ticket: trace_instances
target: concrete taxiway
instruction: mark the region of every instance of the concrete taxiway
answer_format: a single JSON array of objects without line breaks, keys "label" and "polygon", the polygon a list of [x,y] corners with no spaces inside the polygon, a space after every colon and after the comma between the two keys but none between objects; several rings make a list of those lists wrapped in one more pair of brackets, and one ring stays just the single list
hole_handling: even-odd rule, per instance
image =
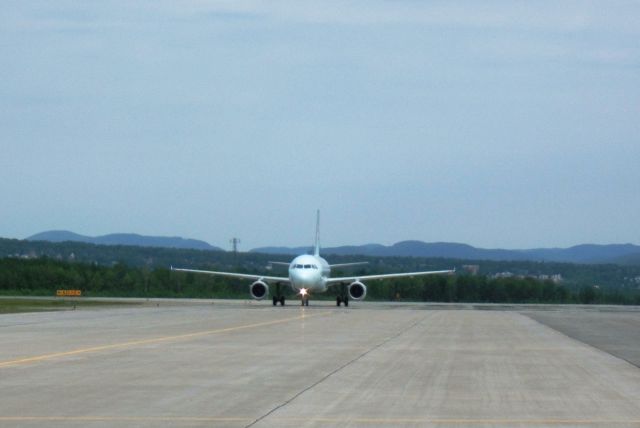
[{"label": "concrete taxiway", "polygon": [[[640,325],[640,312],[636,309],[612,309],[590,324],[601,331],[582,335],[564,331],[585,319],[597,318],[592,310],[573,307],[528,307],[355,304],[345,310],[320,301],[305,309],[298,306],[274,307],[264,302],[198,302],[186,304],[162,303],[147,306],[4,315],[0,316],[0,427],[130,427],[201,427],[208,426],[250,427],[368,427],[372,426],[443,427],[640,426],[640,369],[623,358],[611,354],[592,337],[614,336],[608,316],[628,330],[620,341],[633,338]],[[640,343],[630,343],[623,348],[633,351]]]}]

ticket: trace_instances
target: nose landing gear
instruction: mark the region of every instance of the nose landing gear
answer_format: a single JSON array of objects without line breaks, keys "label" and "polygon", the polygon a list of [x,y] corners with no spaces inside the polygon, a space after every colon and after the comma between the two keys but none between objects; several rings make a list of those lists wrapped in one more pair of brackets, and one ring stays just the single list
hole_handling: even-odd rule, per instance
[{"label": "nose landing gear", "polygon": [[301,302],[301,306],[309,306],[309,296],[308,292],[305,288],[301,288],[299,294],[300,292]]}]

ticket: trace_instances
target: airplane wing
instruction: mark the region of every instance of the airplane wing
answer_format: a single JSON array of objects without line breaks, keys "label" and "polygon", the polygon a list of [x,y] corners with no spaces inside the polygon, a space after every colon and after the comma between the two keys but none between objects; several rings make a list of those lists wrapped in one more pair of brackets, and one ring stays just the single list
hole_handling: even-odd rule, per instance
[{"label": "airplane wing", "polygon": [[455,273],[455,269],[452,270],[430,271],[403,273],[382,274],[374,275],[355,276],[343,277],[327,278],[326,282],[328,286],[335,283],[346,282],[373,280],[393,278],[406,277],[421,276],[428,275],[447,274],[451,274]]},{"label": "airplane wing", "polygon": [[254,280],[259,280],[269,282],[288,282],[290,281],[288,277],[281,277],[262,275],[250,274],[223,272],[210,271],[202,270],[186,269],[170,267],[172,271],[186,272],[206,274],[231,277],[236,278]]}]

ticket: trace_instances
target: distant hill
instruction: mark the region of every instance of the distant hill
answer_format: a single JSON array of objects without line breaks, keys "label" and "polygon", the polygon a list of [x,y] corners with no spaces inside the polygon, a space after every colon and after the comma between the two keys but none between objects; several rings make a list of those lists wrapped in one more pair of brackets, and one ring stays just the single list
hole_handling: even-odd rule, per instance
[{"label": "distant hill", "polygon": [[187,239],[179,237],[162,237],[146,236],[135,234],[119,233],[93,237],[86,236],[67,231],[48,231],[36,234],[27,238],[27,240],[32,241],[64,242],[68,241],[89,243],[99,245],[124,245],[129,246],[152,247],[206,250],[222,250],[219,248],[211,245],[204,241],[192,239]]},{"label": "distant hill", "polygon": [[[467,244],[440,242],[432,243],[410,240],[391,245],[371,244],[322,248],[322,253],[326,255],[348,256],[397,257],[447,258],[463,260],[518,261],[553,262],[592,264],[612,263],[626,265],[640,265],[640,246],[629,244],[616,244],[606,245],[586,244],[565,248],[543,248],[518,250],[477,248]],[[47,231],[32,236],[26,239],[32,241],[65,242],[80,242],[101,245],[119,245],[184,249],[209,250],[222,250],[203,241],[178,237],[156,237],[118,233],[95,237],[86,236],[67,231]],[[253,253],[296,255],[310,252],[311,247],[262,247],[249,250]]]},{"label": "distant hill", "polygon": [[[623,261],[630,265],[640,257],[640,246],[629,244],[619,244],[603,245],[587,244],[575,246],[568,248],[549,248],[518,250],[476,248],[466,244],[437,242],[439,243],[427,243],[420,241],[404,241],[388,246],[377,244],[368,244],[360,246],[346,246],[327,248],[322,249],[324,254],[376,256],[385,257],[393,256],[404,257],[438,257],[471,260],[515,261],[534,261],[584,263],[618,263]],[[250,251],[255,252],[275,254],[301,254],[309,251],[309,247],[262,247]]]}]

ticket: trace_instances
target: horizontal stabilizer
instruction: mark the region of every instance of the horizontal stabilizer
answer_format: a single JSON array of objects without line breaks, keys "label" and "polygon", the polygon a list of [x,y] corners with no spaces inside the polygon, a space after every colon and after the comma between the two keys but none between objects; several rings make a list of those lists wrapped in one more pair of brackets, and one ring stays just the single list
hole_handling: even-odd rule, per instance
[{"label": "horizontal stabilizer", "polygon": [[352,266],[365,265],[369,263],[370,262],[355,262],[351,263],[333,264],[330,265],[331,268],[337,268],[348,267]]}]

